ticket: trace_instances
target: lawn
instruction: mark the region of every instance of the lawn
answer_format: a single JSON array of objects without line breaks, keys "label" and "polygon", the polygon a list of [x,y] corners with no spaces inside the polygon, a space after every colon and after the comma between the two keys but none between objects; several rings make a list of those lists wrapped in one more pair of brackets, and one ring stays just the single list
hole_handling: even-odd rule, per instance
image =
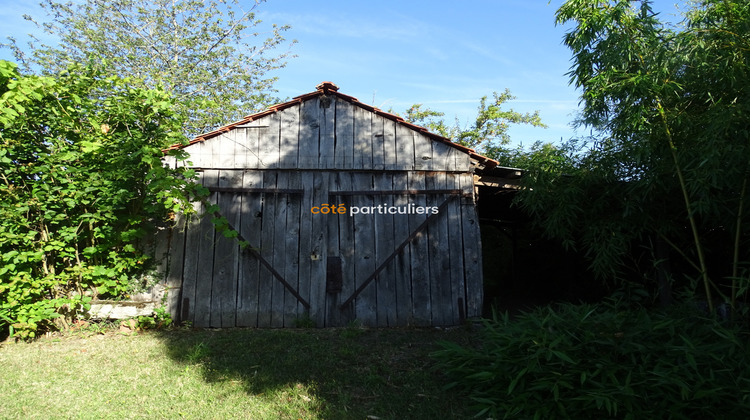
[{"label": "lawn", "polygon": [[0,418],[122,418],[375,419],[468,418],[472,415],[461,396],[443,390],[445,378],[433,368],[434,362],[428,355],[437,348],[437,342],[444,340],[467,344],[474,334],[464,328],[449,329],[365,329],[352,327],[339,329],[258,330],[250,329],[153,331],[127,334],[111,331],[103,333],[82,332],[46,337],[30,343],[3,343],[0,348],[0,395],[4,396],[0,409]]}]

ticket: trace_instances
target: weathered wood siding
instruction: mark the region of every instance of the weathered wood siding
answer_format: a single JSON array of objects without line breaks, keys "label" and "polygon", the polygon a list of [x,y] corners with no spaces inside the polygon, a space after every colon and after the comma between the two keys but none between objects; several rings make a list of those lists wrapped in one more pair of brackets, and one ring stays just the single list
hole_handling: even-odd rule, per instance
[{"label": "weathered wood siding", "polygon": [[[194,205],[199,215],[206,211],[205,205],[218,204],[221,213],[251,247],[242,249],[237,240],[216,232],[210,218],[178,216],[170,239],[167,283],[170,288],[169,303],[174,315],[199,327],[293,327],[308,317],[319,327],[344,325],[356,320],[367,326],[456,325],[463,318],[481,315],[482,290],[481,247],[469,155],[457,149],[436,141],[401,124],[331,95],[310,99],[189,147],[191,166],[200,170],[202,184],[212,192],[207,203]],[[326,204],[346,207],[346,214],[315,214],[310,209]],[[415,207],[439,208],[437,214],[401,213]],[[375,209],[375,214],[352,214],[353,208]]]},{"label": "weathered wood siding", "polygon": [[233,129],[217,137],[187,147],[192,167],[212,169],[287,169],[304,170],[309,169],[433,171],[468,172],[471,168],[469,155],[446,144],[434,141],[425,135],[398,124],[392,120],[365,110],[342,99],[331,97],[326,101],[315,98]]}]

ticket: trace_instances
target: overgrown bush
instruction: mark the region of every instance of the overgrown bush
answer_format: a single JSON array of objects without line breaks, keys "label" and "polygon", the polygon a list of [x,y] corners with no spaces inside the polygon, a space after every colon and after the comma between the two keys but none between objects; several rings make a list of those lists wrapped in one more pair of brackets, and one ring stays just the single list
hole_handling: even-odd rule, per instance
[{"label": "overgrown bush", "polygon": [[165,146],[182,141],[180,118],[173,113],[171,98],[162,91],[131,88],[127,80],[103,75],[101,65],[73,66],[65,73],[49,76],[20,75],[13,63],[0,60],[0,245],[0,336],[15,333],[22,337],[33,337],[56,322],[63,324],[86,306],[93,296],[117,297],[129,292],[131,279],[148,265],[148,257],[138,247],[138,241],[152,233],[154,223],[167,219],[169,212],[180,211],[194,173],[164,167],[161,160]]},{"label": "overgrown bush", "polygon": [[477,416],[512,419],[592,418],[641,419],[750,418],[750,352],[747,329],[699,315],[694,307],[668,313],[656,313],[641,309],[622,309],[609,305],[566,305],[542,308],[510,319],[507,315],[483,322],[480,343],[474,347],[463,347],[447,341],[433,356],[438,362],[438,369],[450,377],[449,387],[465,392],[477,411]]}]

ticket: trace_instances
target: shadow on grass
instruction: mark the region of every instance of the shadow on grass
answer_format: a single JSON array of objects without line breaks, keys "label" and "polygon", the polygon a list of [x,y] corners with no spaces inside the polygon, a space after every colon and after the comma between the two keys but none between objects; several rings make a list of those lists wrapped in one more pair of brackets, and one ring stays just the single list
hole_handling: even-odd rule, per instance
[{"label": "shadow on grass", "polygon": [[466,344],[471,340],[472,333],[465,328],[447,330],[429,329],[364,329],[351,327],[339,329],[286,329],[282,330],[240,329],[175,330],[158,332],[171,358],[189,366],[199,366],[207,383],[232,381],[240,384],[248,394],[266,399],[282,400],[283,412],[279,412],[279,418],[317,418],[332,419],[343,418],[402,419],[467,418],[472,416],[462,398],[444,390],[445,378],[433,368],[434,362],[428,354],[438,349],[437,342],[446,340]]}]

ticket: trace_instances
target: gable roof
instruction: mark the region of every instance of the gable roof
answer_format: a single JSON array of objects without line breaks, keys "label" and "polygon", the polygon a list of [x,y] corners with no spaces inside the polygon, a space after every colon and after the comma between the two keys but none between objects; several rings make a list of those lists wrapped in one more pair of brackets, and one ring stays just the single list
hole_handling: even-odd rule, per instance
[{"label": "gable roof", "polygon": [[339,88],[331,82],[325,81],[316,86],[316,91],[294,97],[291,101],[274,105],[263,111],[249,115],[238,121],[225,125],[214,130],[196,137],[186,145],[176,144],[171,146],[165,150],[173,150],[189,146],[193,144],[203,142],[211,138],[219,136],[237,127],[259,119],[319,96],[332,96],[374,113],[420,133],[435,141],[446,144],[463,152],[469,154],[470,158],[476,162],[479,170],[487,170],[497,167],[499,162],[485,156],[478,154],[475,150],[453,142],[447,138],[428,131],[426,128],[413,124],[394,114],[383,111],[375,107],[362,103],[356,98],[338,92]]}]

